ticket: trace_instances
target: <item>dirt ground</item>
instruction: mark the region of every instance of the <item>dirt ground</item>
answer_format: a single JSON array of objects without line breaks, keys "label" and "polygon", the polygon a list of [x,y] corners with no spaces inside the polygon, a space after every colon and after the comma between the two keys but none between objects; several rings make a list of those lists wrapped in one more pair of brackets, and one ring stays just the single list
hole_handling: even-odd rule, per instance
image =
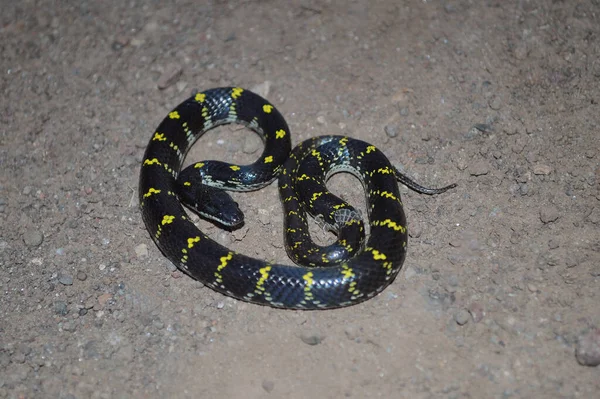
[{"label": "dirt ground", "polygon": [[[0,191],[0,398],[600,398],[600,304],[600,1],[466,1],[261,1],[213,2],[3,0],[0,15]],[[176,270],[153,243],[141,220],[137,198],[138,175],[144,149],[159,122],[171,109],[196,91],[233,84],[252,89],[266,96],[288,120],[294,144],[315,134],[347,134],[381,147],[393,163],[423,184],[439,187],[456,181],[458,188],[438,196],[422,196],[401,186],[410,232],[408,257],[398,279],[378,297],[354,307],[330,311],[285,311],[244,303],[218,294]],[[257,192],[235,195],[247,217],[245,228],[227,233],[201,220],[199,226],[220,242],[240,252],[263,259],[288,262],[283,246],[281,206],[275,184]],[[222,127],[202,137],[187,160],[214,158],[249,163],[260,154],[260,139],[246,129]],[[353,177],[335,176],[330,186],[353,203],[364,206],[362,187]],[[314,227],[318,240],[332,239]]]}]

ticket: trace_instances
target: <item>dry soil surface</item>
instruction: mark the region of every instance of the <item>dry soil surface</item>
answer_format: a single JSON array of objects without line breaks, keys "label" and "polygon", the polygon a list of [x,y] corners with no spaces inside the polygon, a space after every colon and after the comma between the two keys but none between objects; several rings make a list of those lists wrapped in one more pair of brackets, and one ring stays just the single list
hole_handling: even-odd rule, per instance
[{"label": "dry soil surface", "polygon": [[[600,1],[564,1],[257,1],[93,1],[3,0],[0,21],[0,220],[0,397],[19,398],[526,398],[600,398],[600,272]],[[423,184],[436,187],[456,181],[458,188],[438,196],[423,196],[402,187],[410,234],[408,257],[398,278],[380,296],[357,306],[331,311],[284,311],[245,303],[217,293],[176,270],[154,245],[141,219],[137,199],[138,178],[143,151],[160,120],[195,91],[231,84],[256,90],[275,104],[289,122],[294,144],[315,134],[346,134],[378,145],[394,164]],[[259,192],[235,195],[248,219],[243,229],[227,233],[206,222],[198,222],[212,237],[240,252],[263,259],[287,262],[282,235],[282,212],[275,183]],[[247,130],[222,127],[203,136],[187,159],[215,158],[249,163],[260,154],[261,140]],[[362,187],[353,177],[335,176],[331,187],[352,202],[364,206]],[[319,240],[331,239],[316,226],[313,231]]]}]

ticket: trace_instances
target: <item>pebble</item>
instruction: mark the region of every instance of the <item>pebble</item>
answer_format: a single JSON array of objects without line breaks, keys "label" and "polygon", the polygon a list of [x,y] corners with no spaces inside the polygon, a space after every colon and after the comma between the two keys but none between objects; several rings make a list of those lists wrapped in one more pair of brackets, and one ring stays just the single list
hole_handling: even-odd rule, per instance
[{"label": "pebble", "polygon": [[232,237],[232,235],[225,231],[220,231],[216,237],[216,241],[220,244],[227,247],[228,246],[233,242]]},{"label": "pebble", "polygon": [[263,82],[252,87],[251,90],[252,91],[257,94],[265,98],[268,98],[270,93],[271,85],[271,81],[267,80]]},{"label": "pebble", "polygon": [[59,315],[65,316],[68,312],[68,308],[66,302],[62,301],[55,301],[54,304],[54,312]]},{"label": "pebble", "polygon": [[356,328],[353,326],[346,326],[346,328],[344,330],[345,336],[346,334],[347,339],[354,341],[356,341],[359,337]]},{"label": "pebble", "polygon": [[172,278],[177,279],[184,277],[184,274],[178,270],[174,270],[176,271],[172,271],[170,275],[171,275]]},{"label": "pebble", "polygon": [[579,364],[586,366],[596,367],[596,366],[600,365],[600,329],[596,328],[583,334],[578,338],[578,342],[576,350],[576,358]]},{"label": "pebble", "polygon": [[244,141],[242,148],[242,151],[247,154],[252,154],[256,152],[261,146],[261,144],[260,139],[255,135],[249,134],[245,136]]},{"label": "pebble", "polygon": [[300,338],[305,344],[313,346],[319,344],[323,341],[323,337],[319,334],[313,333],[301,333]]},{"label": "pebble", "polygon": [[470,317],[470,315],[468,311],[464,309],[460,309],[455,315],[454,318],[457,324],[462,326],[463,325],[467,323]]},{"label": "pebble", "polygon": [[559,217],[560,216],[558,208],[555,206],[544,206],[540,211],[540,220],[545,224],[556,221]]},{"label": "pebble", "polygon": [[107,302],[112,299],[112,294],[108,293],[105,293],[101,295],[97,298],[99,306],[101,307],[104,307]]},{"label": "pebble", "polygon": [[485,316],[485,312],[482,306],[478,303],[474,303],[469,306],[468,311],[470,314],[474,322],[477,323],[481,321],[484,317]]},{"label": "pebble", "polygon": [[262,383],[262,387],[266,392],[270,393],[274,388],[274,382],[270,380],[263,380]]},{"label": "pebble", "polygon": [[500,109],[502,105],[502,101],[501,100],[498,96],[494,95],[493,95],[488,102],[489,107],[494,110],[498,110]]},{"label": "pebble", "polygon": [[391,138],[397,137],[399,133],[399,127],[396,125],[386,125],[384,128],[384,130],[387,136]]},{"label": "pebble", "polygon": [[166,67],[164,71],[159,78],[157,82],[157,87],[162,90],[174,84],[178,79],[182,72],[182,67],[178,64],[171,64]]},{"label": "pebble", "polygon": [[4,351],[0,352],[0,367],[6,368],[10,363],[10,354],[7,352],[9,351]]},{"label": "pebble", "polygon": [[15,352],[11,358],[11,360],[15,363],[21,364],[25,363],[26,357],[25,353],[21,352]]},{"label": "pebble", "polygon": [[135,253],[137,258],[147,257],[148,255],[148,248],[146,244],[138,244],[134,249]]},{"label": "pebble", "polygon": [[243,227],[233,231],[232,234],[234,236],[235,240],[240,241],[244,239],[247,234],[249,230],[249,226],[245,226]]},{"label": "pebble", "polygon": [[71,320],[68,320],[61,324],[62,331],[63,330],[69,332],[73,332],[75,331],[77,326],[76,323]]},{"label": "pebble", "polygon": [[414,226],[410,226],[410,227],[408,230],[409,236],[413,238],[417,238],[421,237],[423,230],[421,225],[419,224],[415,224]]},{"label": "pebble", "polygon": [[464,135],[465,140],[472,140],[480,136],[481,135],[481,131],[477,128],[475,127],[471,127],[468,132]]},{"label": "pebble", "polygon": [[540,164],[533,166],[533,173],[536,175],[548,175],[551,173],[552,169],[550,166],[541,164]]},{"label": "pebble", "polygon": [[412,267],[410,266],[405,268],[404,277],[406,280],[410,280],[412,278],[417,275],[417,273],[415,269]]},{"label": "pebble", "polygon": [[23,240],[26,246],[31,247],[29,248],[37,247],[41,245],[43,241],[43,233],[38,230],[36,230],[30,229],[23,234]]},{"label": "pebble", "polygon": [[87,278],[87,274],[85,272],[81,271],[79,271],[76,276],[79,281],[85,281]]},{"label": "pebble", "polygon": [[171,262],[167,260],[164,263],[164,265],[167,271],[171,273],[175,272],[178,270],[176,265]]},{"label": "pebble", "polygon": [[454,238],[449,241],[449,245],[453,247],[457,248],[461,247],[462,243],[462,241],[458,238]]},{"label": "pebble", "polygon": [[529,283],[528,285],[527,283],[527,287],[530,292],[534,293],[538,292],[538,287],[533,284]]},{"label": "pebble", "polygon": [[472,126],[474,128],[480,132],[485,133],[493,133],[494,130],[492,125],[484,123],[478,123]]},{"label": "pebble", "polygon": [[71,285],[73,284],[73,276],[69,274],[61,273],[60,273],[58,277],[58,280],[61,284],[70,286]]},{"label": "pebble", "polygon": [[[588,214],[587,220],[591,223],[595,225],[596,225],[600,224],[600,207],[595,207],[589,215]],[[598,194],[597,199],[600,200],[600,194]]]},{"label": "pebble", "polygon": [[527,195],[529,192],[529,186],[525,183],[521,185],[520,185],[519,189],[519,193],[523,196]]},{"label": "pebble", "polygon": [[479,161],[470,166],[470,175],[472,176],[476,176],[487,175],[489,172],[489,165],[484,161]]},{"label": "pebble", "polygon": [[270,223],[271,222],[269,213],[267,209],[259,208],[257,214],[258,212],[258,218],[262,225],[269,225]]}]

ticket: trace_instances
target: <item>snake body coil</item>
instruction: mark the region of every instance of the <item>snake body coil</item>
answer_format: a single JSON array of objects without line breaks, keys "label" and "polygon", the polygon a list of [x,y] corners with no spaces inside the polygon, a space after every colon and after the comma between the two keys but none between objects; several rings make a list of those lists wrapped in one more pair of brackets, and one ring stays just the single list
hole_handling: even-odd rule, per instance
[{"label": "snake body coil", "polygon": [[[455,185],[439,189],[424,188],[398,172],[378,149],[367,143],[342,136],[322,136],[303,142],[291,152],[290,132],[284,119],[270,103],[252,92],[239,88],[218,88],[199,93],[177,106],[160,124],[147,147],[140,175],[139,192],[143,220],[153,239],[164,254],[184,272],[219,292],[246,301],[283,308],[314,309],[341,307],[355,304],[373,297],[391,283],[401,268],[406,255],[407,229],[397,179],[420,192],[433,194],[445,191]],[[277,178],[284,209],[287,250],[293,260],[306,266],[272,264],[237,253],[215,242],[197,228],[187,216],[181,204],[182,198],[192,207],[190,198],[202,192],[198,188],[202,185],[241,191],[259,189]],[[234,122],[244,124],[259,134],[265,143],[265,150],[255,164],[240,166],[217,161],[198,162],[179,173],[186,152],[203,133],[216,125]],[[365,189],[370,233],[364,245],[364,226],[354,209],[325,189],[326,178],[339,171],[348,171],[359,177]],[[305,208],[338,233],[338,240],[329,247],[318,247],[313,244],[308,233]]]}]

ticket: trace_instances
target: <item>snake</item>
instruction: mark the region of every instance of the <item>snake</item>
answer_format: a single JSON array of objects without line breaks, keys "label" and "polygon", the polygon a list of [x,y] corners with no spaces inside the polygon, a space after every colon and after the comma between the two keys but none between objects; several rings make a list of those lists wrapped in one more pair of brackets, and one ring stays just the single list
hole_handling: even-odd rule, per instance
[{"label": "snake", "polygon": [[[270,102],[249,90],[238,87],[221,87],[198,92],[167,114],[153,134],[143,156],[139,181],[139,196],[142,219],[151,237],[163,254],[183,272],[218,292],[243,301],[284,309],[326,309],[350,306],[372,298],[384,290],[398,275],[406,256],[408,233],[398,182],[422,194],[438,194],[457,186],[452,184],[442,188],[425,188],[401,173],[378,148],[366,142],[346,136],[331,135],[314,137],[302,142],[292,150],[290,130],[284,118]],[[280,199],[283,207],[286,251],[295,264],[280,264],[250,257],[219,244],[198,228],[183,206],[225,228],[243,225],[243,213],[226,191],[253,191],[271,184],[278,179]],[[212,160],[195,163],[181,170],[189,148],[207,131],[217,126],[231,123],[243,125],[258,134],[264,145],[263,153],[253,164],[241,165]],[[327,180],[337,172],[349,172],[360,180],[365,192],[368,223],[363,222],[361,212],[330,192],[326,186]],[[337,235],[336,242],[320,247],[310,237],[308,224],[311,217]]]}]

